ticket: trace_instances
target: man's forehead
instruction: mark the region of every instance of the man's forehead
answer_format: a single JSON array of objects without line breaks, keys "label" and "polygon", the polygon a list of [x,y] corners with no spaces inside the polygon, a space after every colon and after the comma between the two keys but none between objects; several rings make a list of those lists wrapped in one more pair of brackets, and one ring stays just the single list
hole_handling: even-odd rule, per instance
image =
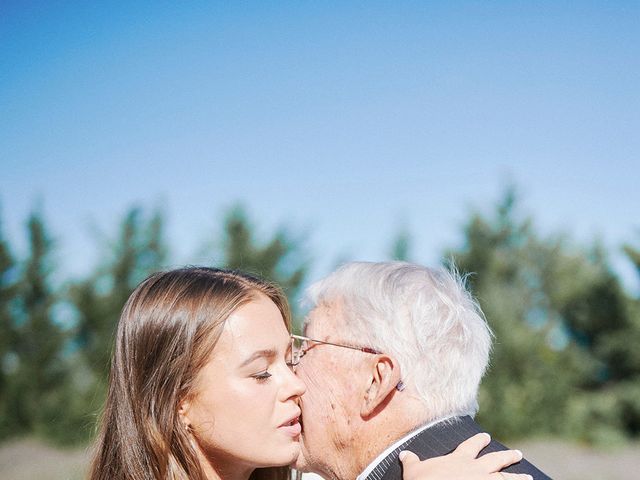
[{"label": "man's forehead", "polygon": [[322,304],[317,306],[309,312],[305,319],[303,326],[303,335],[313,337],[321,340],[320,336],[324,335],[325,336],[332,334],[334,329],[336,328],[336,321],[337,313],[339,309],[339,304],[333,303]]}]

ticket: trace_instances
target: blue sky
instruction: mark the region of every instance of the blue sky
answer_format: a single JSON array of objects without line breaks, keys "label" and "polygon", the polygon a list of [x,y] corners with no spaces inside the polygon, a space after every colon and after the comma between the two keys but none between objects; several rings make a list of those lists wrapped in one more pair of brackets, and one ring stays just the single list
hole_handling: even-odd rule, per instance
[{"label": "blue sky", "polygon": [[[39,199],[59,244],[58,262],[73,275],[89,271],[98,259],[91,223],[110,233],[130,205],[166,205],[169,236],[177,263],[188,262],[220,225],[220,214],[237,201],[243,202],[264,235],[283,224],[308,234],[309,253],[316,259],[314,275],[323,274],[339,258],[384,259],[395,230],[405,225],[414,236],[414,258],[425,263],[436,263],[443,248],[461,243],[461,224],[472,209],[489,210],[509,180],[520,187],[524,210],[533,215],[542,232],[565,232],[581,243],[599,237],[613,252],[624,242],[640,243],[639,193],[640,161],[640,5],[636,2],[277,2],[5,2],[0,3],[0,215],[5,233],[17,247],[24,244],[24,220]],[[618,255],[615,264],[632,285],[637,280],[626,262]]]}]

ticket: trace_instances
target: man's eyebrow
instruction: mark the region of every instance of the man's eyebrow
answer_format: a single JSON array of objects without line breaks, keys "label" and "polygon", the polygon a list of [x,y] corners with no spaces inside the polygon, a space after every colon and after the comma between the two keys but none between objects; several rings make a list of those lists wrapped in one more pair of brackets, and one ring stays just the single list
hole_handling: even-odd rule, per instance
[{"label": "man's eyebrow", "polygon": [[241,363],[240,367],[244,367],[257,359],[262,358],[273,359],[276,355],[276,351],[273,349],[263,349],[254,352],[246,359]]}]

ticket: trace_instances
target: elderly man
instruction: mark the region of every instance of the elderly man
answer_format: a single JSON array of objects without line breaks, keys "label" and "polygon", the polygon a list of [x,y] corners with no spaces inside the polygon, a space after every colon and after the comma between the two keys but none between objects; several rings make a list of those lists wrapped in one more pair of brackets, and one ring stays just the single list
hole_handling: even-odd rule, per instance
[{"label": "elderly man", "polygon": [[[301,436],[302,452],[296,466],[299,470],[314,472],[330,480],[400,480],[402,475],[398,454],[403,450],[412,450],[422,459],[449,453],[464,440],[483,430],[471,419],[477,410],[477,390],[487,365],[491,344],[491,333],[477,304],[466,290],[460,278],[444,270],[435,270],[402,262],[374,263],[348,263],[328,277],[310,287],[308,295],[312,308],[305,322],[304,335],[297,349],[298,363],[296,373],[307,383],[307,391],[301,400],[303,432]],[[550,478],[525,460],[504,471],[531,474],[535,480]],[[493,441],[482,453],[505,449],[501,444]]]}]

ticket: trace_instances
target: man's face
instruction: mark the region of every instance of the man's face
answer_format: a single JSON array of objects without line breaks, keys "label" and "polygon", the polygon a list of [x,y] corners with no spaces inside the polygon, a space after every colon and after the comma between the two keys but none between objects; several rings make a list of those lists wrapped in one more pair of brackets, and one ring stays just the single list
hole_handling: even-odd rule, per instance
[{"label": "man's face", "polygon": [[[354,424],[359,418],[360,405],[358,392],[360,371],[359,369],[362,353],[330,345],[313,344],[296,368],[296,374],[306,383],[307,391],[301,398],[302,419],[301,452],[294,468],[303,471],[312,471],[328,477],[335,477],[340,467],[334,463],[345,457],[345,453],[352,444]],[[344,343],[346,339],[341,335],[342,313],[338,304],[330,307],[318,307],[309,314],[304,335],[317,340]]]}]

